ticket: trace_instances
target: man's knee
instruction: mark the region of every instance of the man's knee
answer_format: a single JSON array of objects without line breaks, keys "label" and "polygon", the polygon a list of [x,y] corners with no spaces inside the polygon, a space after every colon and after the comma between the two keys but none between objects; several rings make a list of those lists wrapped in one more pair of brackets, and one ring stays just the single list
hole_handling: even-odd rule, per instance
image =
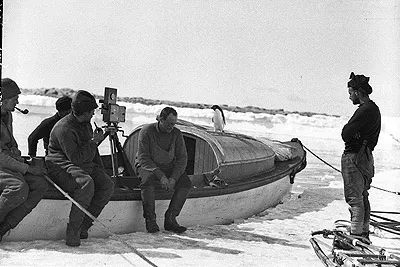
[{"label": "man's knee", "polygon": [[5,205],[7,205],[9,209],[13,209],[19,206],[24,203],[27,199],[29,194],[29,188],[28,184],[24,181],[17,179],[16,178],[10,186],[7,194],[2,194],[2,201],[3,201]]},{"label": "man's knee", "polygon": [[362,195],[361,197],[351,196],[349,196],[345,198],[346,202],[351,206],[363,206],[363,199]]},{"label": "man's knee", "polygon": [[73,196],[77,202],[83,205],[89,205],[94,195],[95,189],[94,181],[91,177],[90,179],[88,179],[86,183],[82,184],[80,184],[76,183],[76,186],[73,191]]},{"label": "man's knee", "polygon": [[138,177],[141,179],[140,188],[152,187],[155,187],[157,182],[156,176],[152,172],[144,170],[143,169],[139,167],[138,170]]},{"label": "man's knee", "polygon": [[105,173],[103,173],[102,176],[102,189],[104,193],[104,194],[107,198],[111,198],[114,192],[115,185],[113,181],[109,175]]},{"label": "man's knee", "polygon": [[46,179],[42,176],[35,176],[29,175],[31,176],[25,176],[25,178],[30,178],[25,180],[28,183],[30,191],[39,193],[43,193],[47,192],[48,188],[48,183]]},{"label": "man's knee", "polygon": [[181,175],[176,184],[175,188],[184,188],[191,189],[192,187],[192,183],[190,179],[186,173],[185,173]]}]

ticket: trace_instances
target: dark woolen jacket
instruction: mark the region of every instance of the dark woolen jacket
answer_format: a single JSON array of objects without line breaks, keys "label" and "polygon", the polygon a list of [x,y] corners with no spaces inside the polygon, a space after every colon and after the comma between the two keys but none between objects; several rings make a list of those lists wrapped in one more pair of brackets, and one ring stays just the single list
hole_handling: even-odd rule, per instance
[{"label": "dark woolen jacket", "polygon": [[[170,167],[172,167],[172,173],[170,177],[176,180],[178,180],[185,170],[187,163],[187,153],[185,144],[182,133],[178,128],[174,127],[171,133],[161,133],[158,126],[158,122],[146,125],[140,130],[138,140],[138,151],[136,157],[135,165],[154,173],[157,179],[159,179],[164,175],[164,171]],[[175,145],[174,149],[175,153],[173,162],[170,164],[173,166],[158,166],[151,156],[158,152],[158,147],[165,151],[169,151],[172,145]]]},{"label": "dark woolen jacket", "polygon": [[25,174],[30,165],[25,164],[23,159],[21,156],[21,152],[18,148],[17,143],[13,135],[13,129],[12,124],[13,120],[11,112],[7,112],[1,115],[0,128],[0,179],[2,178],[1,172],[4,171],[10,173],[10,170],[13,174],[21,176]]},{"label": "dark woolen jacket", "polygon": [[55,124],[62,118],[60,116],[57,112],[56,114],[48,118],[44,119],[34,131],[29,135],[28,140],[28,153],[31,157],[35,157],[36,156],[38,140],[43,139],[43,143],[46,154],[47,154],[48,147],[49,141],[50,133]]},{"label": "dark woolen jacket", "polygon": [[357,153],[360,149],[364,140],[367,140],[367,146],[373,151],[378,141],[379,136],[381,128],[381,116],[380,111],[377,105],[371,100],[359,106],[347,124],[343,127],[341,136],[345,144],[345,153]]},{"label": "dark woolen jacket", "polygon": [[93,130],[90,122],[79,122],[74,115],[70,113],[55,124],[50,134],[48,150],[48,154],[46,157],[46,162],[53,172],[57,172],[57,168],[66,170],[70,167],[77,166],[89,173],[96,164],[102,168],[103,166],[97,146],[97,144],[92,140],[93,136]]}]

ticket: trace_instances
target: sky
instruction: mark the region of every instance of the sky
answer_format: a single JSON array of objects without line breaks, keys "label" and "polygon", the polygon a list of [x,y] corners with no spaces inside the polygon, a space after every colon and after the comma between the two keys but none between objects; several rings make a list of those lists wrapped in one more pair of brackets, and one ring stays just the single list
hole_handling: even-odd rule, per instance
[{"label": "sky", "polygon": [[83,89],[102,96],[105,87],[117,87],[119,96],[127,96],[198,103],[245,106],[256,106],[273,109],[282,108],[289,111],[307,111],[341,115],[350,115],[356,110],[348,98],[347,83],[351,71],[371,77],[370,83],[374,89],[371,97],[380,107],[384,116],[400,116],[400,1],[391,0],[369,1],[353,0],[348,1],[306,0],[297,1],[281,0],[261,1],[251,0],[189,0],[185,1],[79,0],[4,0],[2,76],[14,79],[21,88],[62,88]]}]

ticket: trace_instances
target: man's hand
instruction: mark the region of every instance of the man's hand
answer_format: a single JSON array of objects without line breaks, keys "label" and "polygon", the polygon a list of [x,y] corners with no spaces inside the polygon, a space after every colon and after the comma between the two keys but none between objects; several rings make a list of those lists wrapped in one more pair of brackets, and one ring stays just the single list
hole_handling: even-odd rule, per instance
[{"label": "man's hand", "polygon": [[34,175],[42,175],[43,173],[43,167],[41,166],[32,166],[30,165],[27,170],[27,173],[30,173]]},{"label": "man's hand", "polygon": [[163,189],[168,190],[169,188],[169,179],[164,175],[163,175],[160,180],[161,186]]},{"label": "man's hand", "polygon": [[101,142],[102,141],[103,141],[104,137],[103,130],[101,128],[97,128],[94,130],[93,137],[93,141],[97,143],[97,144]]},{"label": "man's hand", "polygon": [[176,183],[175,179],[171,178],[167,179],[169,180],[168,191],[173,191]]},{"label": "man's hand", "polygon": [[81,189],[85,188],[89,183],[92,179],[90,176],[83,176],[75,179],[76,183],[78,183],[81,187]]}]

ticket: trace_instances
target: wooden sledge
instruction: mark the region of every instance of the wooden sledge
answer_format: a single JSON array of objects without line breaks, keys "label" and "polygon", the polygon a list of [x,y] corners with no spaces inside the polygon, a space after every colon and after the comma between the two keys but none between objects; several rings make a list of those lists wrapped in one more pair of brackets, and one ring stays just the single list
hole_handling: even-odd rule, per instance
[{"label": "wooden sledge", "polygon": [[[375,246],[362,241],[355,237],[350,235],[343,231],[338,229],[330,230],[325,229],[320,231],[316,231],[311,234],[310,242],[316,254],[323,264],[323,265],[328,267],[349,266],[355,267],[360,266],[400,266],[400,257],[391,253],[388,253],[386,249],[381,247]],[[327,243],[326,240],[330,240],[331,244]],[[323,239],[318,236],[322,234]]]}]

